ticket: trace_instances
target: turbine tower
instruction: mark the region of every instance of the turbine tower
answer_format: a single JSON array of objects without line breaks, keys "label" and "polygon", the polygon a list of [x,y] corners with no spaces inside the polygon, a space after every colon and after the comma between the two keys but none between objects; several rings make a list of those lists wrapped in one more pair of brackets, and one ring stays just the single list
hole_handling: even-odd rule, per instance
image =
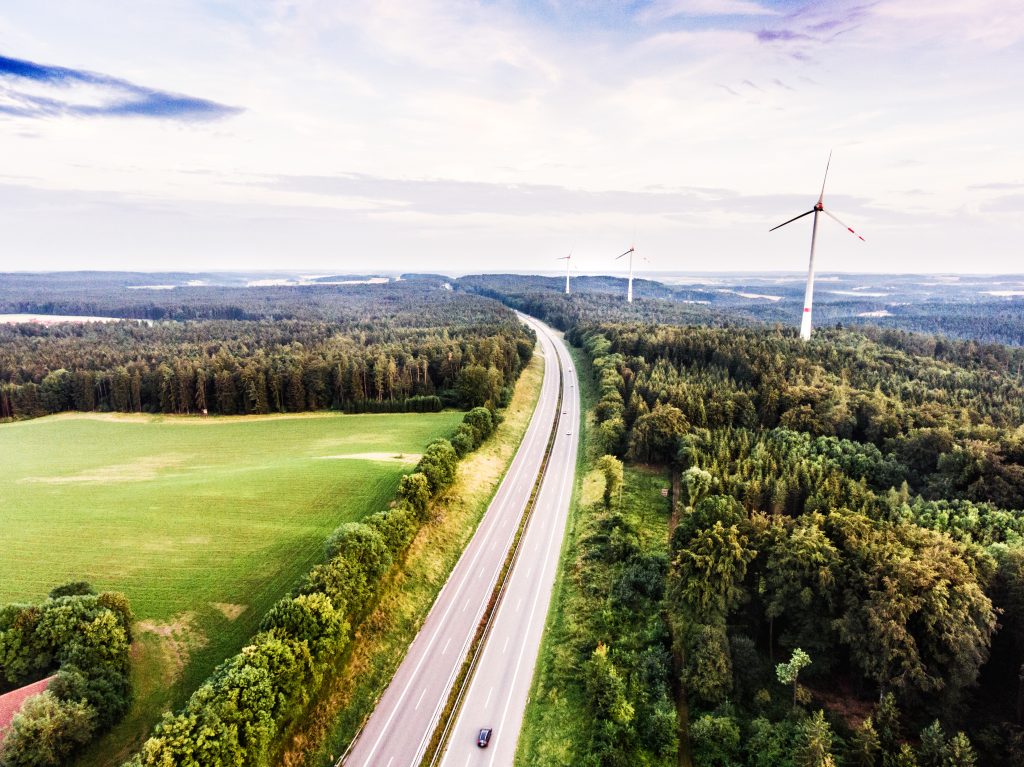
[{"label": "turbine tower", "polygon": [[819,213],[824,213],[833,219],[862,241],[865,239],[828,210],[824,208],[823,201],[824,190],[831,159],[831,152],[830,152],[820,195],[818,200],[812,209],[793,218],[769,230],[773,231],[808,215],[813,214],[812,234],[809,265],[800,333],[800,338],[805,341],[810,340],[812,325],[812,311],[814,280],[814,266],[815,248]]},{"label": "turbine tower", "polygon": [[570,264],[572,256],[571,250],[568,256],[558,258],[555,260],[566,260],[566,275],[565,294],[568,295],[570,294]]},{"label": "turbine tower", "polygon": [[635,246],[631,245],[630,249],[616,257],[615,261],[625,256],[629,255],[629,271],[627,293],[627,302],[632,304],[633,298],[633,255],[635,251]]}]

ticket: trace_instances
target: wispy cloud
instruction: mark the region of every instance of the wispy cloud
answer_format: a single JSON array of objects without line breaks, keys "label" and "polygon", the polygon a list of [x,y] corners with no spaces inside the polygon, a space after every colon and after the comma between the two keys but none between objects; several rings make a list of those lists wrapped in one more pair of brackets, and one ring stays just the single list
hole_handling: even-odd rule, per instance
[{"label": "wispy cloud", "polygon": [[67,115],[82,117],[108,116],[115,117],[148,117],[190,121],[219,119],[240,113],[242,109],[216,102],[142,86],[116,77],[83,70],[38,64],[30,61],[0,56],[0,114],[22,117],[37,118]]},{"label": "wispy cloud", "polygon": [[774,15],[776,12],[762,4],[751,0],[656,0],[640,13],[640,20],[647,22],[657,22],[676,17],[750,16]]},{"label": "wispy cloud", "polygon": [[778,42],[776,41],[788,42],[798,40],[809,40],[813,39],[809,35],[788,29],[762,29],[757,34],[757,38],[762,42]]},{"label": "wispy cloud", "polygon": [[972,190],[981,190],[1004,191],[1009,190],[1024,189],[1024,182],[991,182],[989,183],[975,184],[967,187]]}]

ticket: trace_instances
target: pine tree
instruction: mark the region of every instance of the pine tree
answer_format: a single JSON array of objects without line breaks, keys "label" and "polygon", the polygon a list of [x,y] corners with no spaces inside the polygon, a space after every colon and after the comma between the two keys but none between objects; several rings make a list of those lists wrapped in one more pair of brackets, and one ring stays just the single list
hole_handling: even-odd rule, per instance
[{"label": "pine tree", "polygon": [[871,717],[869,716],[855,729],[850,739],[847,751],[847,761],[851,767],[876,767],[880,750],[880,741]]},{"label": "pine tree", "polygon": [[945,743],[946,737],[940,722],[936,720],[921,731],[921,743],[919,751],[919,762],[922,767],[943,767],[946,749]]},{"label": "pine tree", "polygon": [[818,710],[814,715],[804,720],[800,725],[797,733],[794,754],[794,764],[798,767],[835,767],[835,760],[832,753],[833,735],[831,728],[825,719],[823,710]]},{"label": "pine tree", "polygon": [[976,767],[977,763],[977,757],[968,737],[963,731],[960,731],[947,742],[945,756],[944,767]]},{"label": "pine tree", "polygon": [[917,758],[913,749],[909,744],[903,743],[893,757],[887,756],[885,760],[885,767],[918,767],[918,763]]},{"label": "pine tree", "polygon": [[881,699],[874,716],[875,727],[879,737],[882,749],[888,753],[894,753],[902,734],[901,725],[901,715],[894,696],[890,693],[886,693]]}]

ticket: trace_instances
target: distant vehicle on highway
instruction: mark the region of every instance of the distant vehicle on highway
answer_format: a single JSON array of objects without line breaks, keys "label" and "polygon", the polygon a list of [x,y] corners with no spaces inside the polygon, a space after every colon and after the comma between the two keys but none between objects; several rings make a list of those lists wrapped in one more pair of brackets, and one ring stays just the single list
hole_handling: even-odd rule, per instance
[{"label": "distant vehicle on highway", "polygon": [[491,738],[492,732],[492,728],[484,728],[479,731],[477,742],[478,747],[483,748],[487,747]]}]

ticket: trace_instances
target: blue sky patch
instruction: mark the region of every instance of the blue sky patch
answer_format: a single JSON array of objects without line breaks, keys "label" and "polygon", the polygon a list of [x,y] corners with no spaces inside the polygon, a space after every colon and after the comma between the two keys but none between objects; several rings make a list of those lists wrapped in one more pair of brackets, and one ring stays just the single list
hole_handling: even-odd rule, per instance
[{"label": "blue sky patch", "polygon": [[25,60],[0,56],[0,114],[22,117],[41,118],[68,115],[82,117],[110,116],[115,117],[147,117],[185,121],[212,120],[236,115],[244,110],[213,101],[141,86],[123,79],[89,71],[40,64]]}]

